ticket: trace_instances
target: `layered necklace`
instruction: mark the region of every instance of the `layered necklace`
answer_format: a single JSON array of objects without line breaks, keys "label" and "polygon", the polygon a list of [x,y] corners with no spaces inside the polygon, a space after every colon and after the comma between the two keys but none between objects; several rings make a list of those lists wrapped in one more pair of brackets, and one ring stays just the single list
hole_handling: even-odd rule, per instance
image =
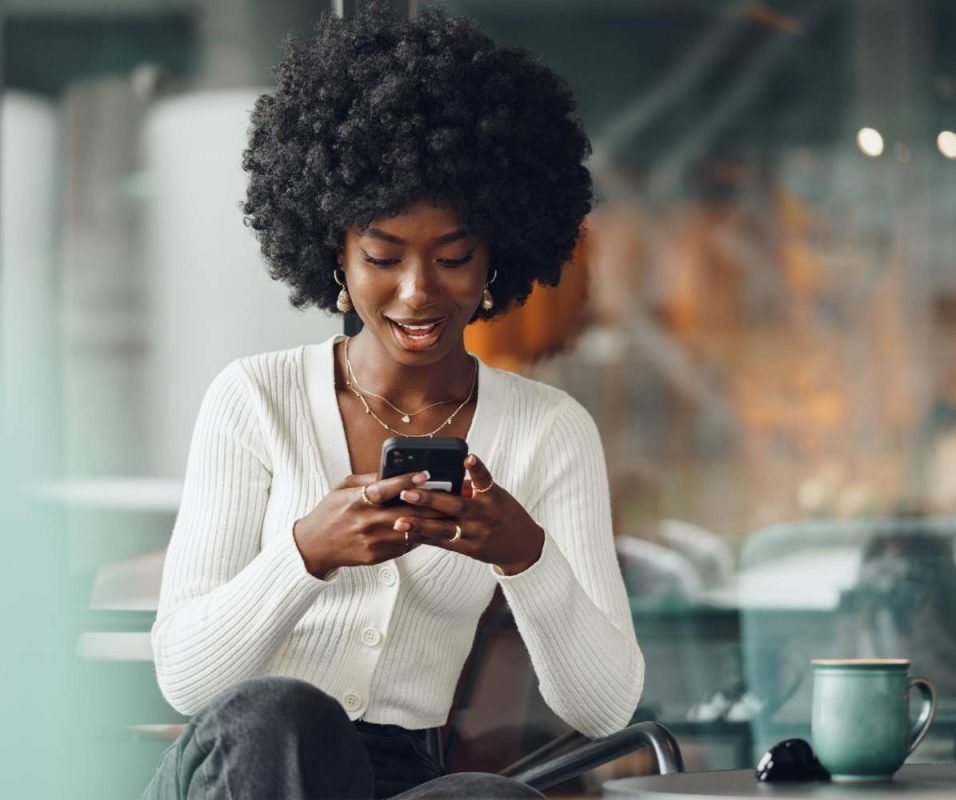
[{"label": "layered necklace", "polygon": [[478,361],[472,357],[474,364],[474,372],[469,393],[448,418],[432,431],[422,434],[413,434],[401,431],[391,427],[374,412],[366,399],[366,395],[380,400],[400,415],[403,423],[408,424],[412,423],[412,418],[432,408],[453,402],[455,398],[445,400],[432,403],[413,412],[407,412],[396,406],[386,398],[380,395],[361,388],[357,381],[350,361],[349,350],[350,338],[346,338],[344,349],[347,372],[346,385],[360,401],[367,415],[369,415],[386,430],[397,435],[412,438],[431,438],[453,423],[456,417],[471,400],[474,394],[477,383],[478,371]]}]

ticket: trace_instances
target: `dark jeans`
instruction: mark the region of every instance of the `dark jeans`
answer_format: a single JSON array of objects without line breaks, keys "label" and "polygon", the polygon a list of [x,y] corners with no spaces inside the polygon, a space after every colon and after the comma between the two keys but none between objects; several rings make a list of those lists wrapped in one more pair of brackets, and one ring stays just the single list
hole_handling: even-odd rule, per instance
[{"label": "dark jeans", "polygon": [[221,693],[192,720],[185,731],[164,754],[154,778],[147,788],[143,800],[306,800],[386,797],[400,796],[402,800],[436,800],[440,798],[511,799],[544,797],[532,788],[503,777],[478,773],[461,773],[443,776],[435,759],[427,751],[423,734],[392,726],[353,724],[337,702],[307,682],[284,678],[257,678],[239,684]]}]

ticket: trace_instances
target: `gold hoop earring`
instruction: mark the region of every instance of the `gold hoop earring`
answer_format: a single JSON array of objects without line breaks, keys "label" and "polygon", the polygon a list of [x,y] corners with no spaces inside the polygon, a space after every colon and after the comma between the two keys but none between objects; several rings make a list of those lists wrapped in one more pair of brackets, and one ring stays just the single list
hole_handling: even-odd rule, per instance
[{"label": "gold hoop earring", "polygon": [[344,314],[354,310],[352,302],[344,281],[344,273],[343,271],[341,280],[338,275],[340,269],[333,270],[333,279],[341,288],[336,300],[336,307],[338,311]]},{"label": "gold hoop earring", "polygon": [[490,285],[494,282],[497,277],[497,270],[495,270],[491,278],[487,283],[482,293],[481,307],[485,311],[491,311],[494,307],[494,299],[489,289]]}]

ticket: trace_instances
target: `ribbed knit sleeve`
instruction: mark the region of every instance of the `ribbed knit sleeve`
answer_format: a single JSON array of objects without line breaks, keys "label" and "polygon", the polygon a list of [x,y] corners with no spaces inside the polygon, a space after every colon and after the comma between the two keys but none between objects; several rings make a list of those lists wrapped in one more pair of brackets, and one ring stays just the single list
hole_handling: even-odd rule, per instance
[{"label": "ribbed knit sleeve", "polygon": [[563,395],[535,456],[538,500],[526,509],[547,534],[540,560],[521,574],[499,578],[536,672],[542,695],[554,712],[577,731],[592,737],[606,736],[626,726],[636,708],[644,683],[644,661],[635,637],[628,600],[614,550],[605,460],[597,429],[588,413],[575,400]]},{"label": "ribbed knit sleeve", "polygon": [[234,362],[213,381],[202,402],[189,454],[182,501],[167,554],[158,612],[151,636],[158,679],[163,694],[173,707],[186,714],[197,712],[221,689],[259,673],[326,585],[307,573],[289,529],[275,534],[264,544],[263,525],[271,484],[271,454],[261,432],[261,419],[254,402],[251,382],[241,362]]}]

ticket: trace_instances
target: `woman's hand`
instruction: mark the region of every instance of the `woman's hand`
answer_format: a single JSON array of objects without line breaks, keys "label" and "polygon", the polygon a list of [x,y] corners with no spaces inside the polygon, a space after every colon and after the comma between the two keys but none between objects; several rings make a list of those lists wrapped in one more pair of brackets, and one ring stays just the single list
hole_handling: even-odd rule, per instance
[{"label": "woman's hand", "polygon": [[[407,504],[394,524],[396,531],[408,534],[411,543],[439,546],[497,566],[504,573],[510,575],[524,571],[539,559],[544,543],[544,533],[515,498],[495,483],[486,467],[473,453],[464,460],[470,477],[470,491],[460,497],[440,491],[427,491],[416,486],[401,491],[401,499]],[[427,516],[414,513],[426,509],[438,513]]]},{"label": "woman's hand", "polygon": [[394,524],[400,517],[421,519],[440,516],[440,512],[427,508],[411,509],[406,506],[384,507],[384,503],[406,490],[415,490],[429,479],[427,473],[417,472],[381,480],[374,474],[351,475],[335,488],[307,515],[293,523],[293,537],[309,573],[321,578],[337,567],[375,564],[398,557],[417,544]]}]

